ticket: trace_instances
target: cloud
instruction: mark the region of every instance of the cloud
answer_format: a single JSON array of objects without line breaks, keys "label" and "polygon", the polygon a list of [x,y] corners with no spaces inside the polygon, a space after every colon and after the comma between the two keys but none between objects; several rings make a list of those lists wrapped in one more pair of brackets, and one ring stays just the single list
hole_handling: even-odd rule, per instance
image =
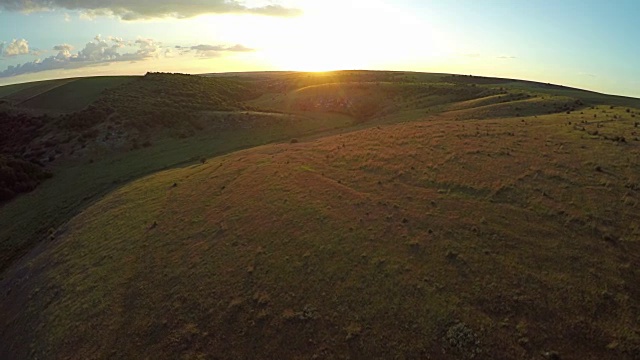
[{"label": "cloud", "polygon": [[[143,58],[147,58],[157,56],[158,52],[160,49],[160,44],[152,39],[142,39],[142,38],[135,41],[135,44],[140,48],[135,54]],[[122,47],[122,39],[112,39],[111,41],[116,44],[112,46]]]},{"label": "cloud", "polygon": [[29,55],[36,56],[40,56],[46,52],[47,51],[36,48],[31,48],[29,52]]},{"label": "cloud", "polygon": [[[217,57],[230,52],[251,52],[256,50],[240,44],[232,45],[214,45],[202,44],[194,46],[176,46],[168,47],[153,39],[147,38],[139,38],[135,40],[128,40],[118,37],[97,35],[82,48],[74,53],[74,46],[64,43],[53,46],[52,51],[58,51],[56,55],[17,65],[8,66],[4,71],[0,71],[0,78],[52,70],[71,69],[109,64],[119,62],[136,62],[159,57],[172,58],[184,55],[194,55],[202,58]],[[28,53],[32,55],[37,55],[43,52],[36,49],[29,49],[27,40],[15,40],[9,45],[11,48],[10,53],[20,52],[21,54]],[[7,53],[8,48],[5,43],[0,43],[0,53]]]},{"label": "cloud", "polygon": [[15,40],[15,38],[12,42],[7,45],[2,54],[5,56],[14,57],[20,55],[25,55],[30,54],[29,48],[28,41],[24,39]]},{"label": "cloud", "polygon": [[117,37],[109,36],[108,35],[107,40],[112,42],[112,43],[116,44],[121,47],[123,47],[130,44],[126,41],[121,38]]},{"label": "cloud", "polygon": [[[197,46],[185,47],[175,47],[179,49],[195,51],[197,56],[202,57],[217,57],[221,55],[225,52],[252,52],[256,50],[252,49],[240,44],[237,44],[233,46],[213,45],[208,45],[202,44]],[[185,51],[182,52],[184,55]]]},{"label": "cloud", "polygon": [[67,13],[65,13],[64,16],[64,21],[66,22],[70,22],[71,20],[71,16]]},{"label": "cloud", "polygon": [[30,12],[48,11],[56,9],[63,9],[69,11],[80,11],[83,18],[91,19],[100,16],[116,16],[126,21],[156,18],[189,18],[204,14],[255,14],[268,16],[289,17],[301,15],[301,10],[277,5],[270,5],[259,7],[250,7],[237,0],[195,0],[191,1],[175,0],[88,0],[84,1],[74,0],[0,0],[0,10]]},{"label": "cloud", "polygon": [[175,51],[174,50],[170,48],[166,48],[163,53],[164,57],[168,58],[172,58],[176,56],[177,55]]},{"label": "cloud", "polygon": [[509,56],[503,55],[501,56],[497,56],[498,59],[515,59],[518,57],[513,56]]},{"label": "cloud", "polygon": [[62,45],[57,45],[53,47],[53,50],[60,51],[67,51],[69,52],[74,49],[74,47],[68,44],[60,44]]},{"label": "cloud", "polygon": [[83,49],[72,55],[73,46],[66,44],[57,45],[53,49],[59,52],[57,55],[25,63],[15,66],[9,66],[6,70],[0,72],[0,77],[10,77],[28,73],[32,73],[58,69],[68,69],[100,65],[105,65],[110,63],[127,61],[132,62],[140,61],[159,56],[161,52],[161,44],[151,39],[139,39],[131,44],[138,49],[127,53],[120,53],[119,51],[123,46],[124,41],[120,38],[108,37],[104,39],[100,36],[96,36],[93,41],[88,42]]},{"label": "cloud", "polygon": [[177,51],[178,49],[180,55],[184,55],[195,52],[195,55],[199,57],[216,57],[220,56],[225,52],[252,52],[256,50],[240,44],[232,45],[234,46],[216,45],[201,44],[194,46],[180,46],[178,45],[174,47]]}]

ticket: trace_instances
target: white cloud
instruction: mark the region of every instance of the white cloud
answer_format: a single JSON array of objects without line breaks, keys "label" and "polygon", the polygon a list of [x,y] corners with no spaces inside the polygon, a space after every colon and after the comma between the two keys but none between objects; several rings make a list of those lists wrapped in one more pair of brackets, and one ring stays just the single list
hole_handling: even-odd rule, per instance
[{"label": "white cloud", "polygon": [[112,43],[116,44],[121,47],[123,47],[129,44],[128,42],[119,37],[108,36],[107,39],[107,40],[112,42]]},{"label": "white cloud", "polygon": [[[182,46],[166,47],[154,39],[142,38],[132,41],[112,36],[105,36],[97,35],[81,49],[75,52],[72,45],[65,43],[53,46],[52,50],[57,51],[57,54],[41,59],[13,66],[8,66],[4,71],[0,71],[0,78],[15,76],[28,73],[33,73],[51,70],[71,69],[101,65],[119,62],[137,62],[160,57],[171,58],[184,55],[194,55],[200,57],[217,57],[230,52],[250,52],[255,50],[240,44],[232,45],[208,45],[204,44],[193,46]],[[0,52],[4,44],[0,43]]]},{"label": "white cloud", "polygon": [[71,16],[67,13],[65,13],[64,16],[64,21],[66,22],[70,22],[71,20]]},{"label": "white cloud", "polygon": [[204,14],[251,14],[286,17],[301,15],[300,9],[289,8],[276,4],[254,7],[246,6],[243,2],[236,0],[194,0],[190,1],[174,0],[88,0],[84,1],[74,0],[0,0],[0,10],[30,12],[46,11],[56,9],[63,9],[71,11],[81,11],[81,18],[92,19],[98,16],[115,16],[125,20],[134,20],[154,18],[188,18]]},{"label": "white cloud", "polygon": [[45,53],[47,52],[44,50],[39,49],[35,48],[31,48],[29,52],[29,55],[36,56],[40,56]]},{"label": "white cloud", "polygon": [[19,40],[14,39],[12,42],[7,45],[3,52],[4,56],[14,57],[14,56],[30,54],[29,49],[28,41],[24,39],[17,39]]},{"label": "white cloud", "polygon": [[173,49],[169,48],[166,48],[163,53],[164,57],[168,58],[172,58],[178,55],[176,53]]},{"label": "white cloud", "polygon": [[225,52],[252,52],[256,50],[243,46],[245,45],[237,44],[233,46],[216,45],[212,45],[200,44],[200,45],[188,47],[175,47],[183,50],[183,54],[191,51],[195,51],[197,56],[202,57],[216,57],[221,56]]},{"label": "white cloud", "polygon": [[57,45],[53,47],[53,50],[60,51],[65,51],[69,52],[75,48],[71,45],[67,44],[60,44],[62,45]]},{"label": "white cloud", "polygon": [[[136,53],[137,56],[144,58],[158,56],[158,54],[161,46],[162,45],[152,39],[145,39],[141,38],[137,40],[136,39],[135,44],[140,48]],[[116,42],[115,46],[121,47],[120,43]]]},{"label": "white cloud", "polygon": [[51,56],[44,59],[40,59],[15,66],[10,66],[0,73],[0,77],[7,77],[30,73],[38,72],[57,69],[67,69],[100,65],[116,62],[129,61],[134,62],[156,57],[160,54],[160,44],[152,39],[139,39],[132,43],[138,49],[134,52],[122,53],[118,52],[123,46],[123,39],[110,37],[104,39],[100,36],[96,36],[93,41],[88,42],[83,49],[74,54],[72,52],[73,48],[71,45],[65,44],[54,46],[54,50],[58,51],[57,55]]}]

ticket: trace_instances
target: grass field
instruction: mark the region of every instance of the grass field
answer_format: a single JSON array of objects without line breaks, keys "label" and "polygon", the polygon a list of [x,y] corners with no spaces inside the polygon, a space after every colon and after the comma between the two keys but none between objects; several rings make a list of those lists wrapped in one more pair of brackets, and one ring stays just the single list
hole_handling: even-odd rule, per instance
[{"label": "grass field", "polygon": [[[569,359],[634,359],[640,350],[637,272],[640,235],[637,206],[638,142],[623,143],[589,135],[567,122],[590,121],[599,109],[577,116],[552,115],[543,117],[461,122],[446,120],[387,126],[295,144],[274,145],[238,152],[199,164],[162,172],[118,189],[61,228],[50,245],[8,275],[2,287],[12,289],[3,302],[2,312],[20,314],[20,327],[8,327],[14,320],[3,323],[3,332],[17,339],[32,338],[32,348],[16,343],[8,348],[29,355],[55,353],[62,357],[137,357],[141,356],[196,357],[212,352],[229,359],[258,352],[268,357],[354,356],[413,357],[430,354],[443,358],[526,358],[554,350]],[[617,121],[603,126],[612,134],[631,136],[635,125],[630,121]],[[26,304],[17,300],[30,296],[39,300]],[[31,274],[28,282],[18,274]]]},{"label": "grass field", "polygon": [[0,87],[0,100],[4,100],[15,107],[49,113],[66,113],[81,110],[99,98],[102,93],[106,90],[131,81],[137,78],[133,76],[107,76],[103,77],[74,78],[44,81],[6,86]]},{"label": "grass field", "polygon": [[504,85],[506,87],[514,89],[536,90],[542,93],[575,98],[595,105],[610,105],[628,107],[640,108],[640,99],[621,96],[608,95],[594,92],[577,89],[567,88],[562,89],[550,88],[541,84],[526,82],[515,82]]},{"label": "grass field", "polygon": [[50,229],[59,227],[85,207],[110,191],[136,178],[164,169],[198,161],[202,158],[275,141],[288,141],[297,136],[349,126],[354,120],[344,116],[338,115],[327,117],[307,113],[304,117],[294,116],[278,125],[271,124],[268,128],[256,127],[232,131],[211,131],[189,139],[164,139],[151,147],[123,153],[118,153],[100,157],[95,153],[96,161],[88,159],[81,163],[74,162],[60,168],[56,173],[54,178],[46,182],[35,191],[3,206],[0,216],[0,223],[8,225],[0,228],[0,263],[4,269],[15,259],[49,236]]},{"label": "grass field", "polygon": [[2,86],[0,88],[0,98],[8,100],[17,103],[25,100],[31,97],[39,95],[64,84],[74,81],[76,79],[69,79],[49,80],[34,82]]},{"label": "grass field", "polygon": [[[447,75],[386,72],[347,72],[317,77],[293,73],[233,76],[226,80],[242,89],[253,85],[266,93],[239,102],[244,110],[205,110],[195,113],[203,131],[188,138],[157,138],[150,147],[124,152],[93,153],[94,160],[60,162],[53,179],[2,207],[0,234],[4,269],[0,282],[0,358],[254,358],[256,353],[265,358],[590,359],[636,359],[640,357],[640,211],[640,109],[620,97],[575,97],[561,89],[530,85],[510,88],[513,81],[465,77],[446,84]],[[383,103],[364,121],[346,107],[335,108],[336,101]],[[214,100],[232,105],[234,94]]]},{"label": "grass field", "polygon": [[20,105],[29,108],[59,112],[69,112],[81,110],[99,98],[100,95],[106,90],[134,80],[139,77],[129,76],[110,76],[108,77],[101,77],[81,78],[61,85],[50,90],[43,94],[29,98],[20,103]]}]

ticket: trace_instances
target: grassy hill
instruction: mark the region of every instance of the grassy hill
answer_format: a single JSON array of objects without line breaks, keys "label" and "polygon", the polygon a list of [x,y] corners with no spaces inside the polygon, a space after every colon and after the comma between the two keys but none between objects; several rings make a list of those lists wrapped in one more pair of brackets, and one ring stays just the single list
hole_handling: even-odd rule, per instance
[{"label": "grassy hill", "polygon": [[130,76],[111,76],[109,77],[94,77],[77,79],[54,88],[43,94],[29,98],[21,102],[20,106],[34,109],[45,110],[49,110],[59,112],[71,112],[81,110],[99,98],[104,91],[132,81],[138,77]]},{"label": "grassy hill", "polygon": [[[322,74],[286,73],[227,74],[208,77],[151,74],[112,88],[80,112],[31,122],[33,129],[64,129],[53,137],[36,137],[29,142],[49,140],[61,157],[50,164],[55,177],[0,208],[0,241],[3,269],[0,279],[0,358],[253,358],[257,353],[266,358],[631,359],[640,358],[640,244],[640,161],[640,109],[633,106],[635,100],[510,80],[430,74],[355,71]],[[120,131],[124,145],[119,147],[104,135]],[[59,138],[77,133],[84,135],[61,148]]]},{"label": "grassy hill", "polygon": [[[51,244],[8,273],[1,287],[9,291],[2,302],[2,313],[18,314],[2,323],[2,333],[11,340],[2,351],[27,356],[54,354],[60,357],[200,357],[210,353],[222,358],[246,358],[258,353],[275,358],[409,357],[510,359],[555,352],[568,359],[635,359],[640,352],[637,269],[640,234],[638,227],[638,142],[612,141],[608,135],[589,135],[599,125],[591,120],[604,109],[594,109],[580,116],[564,115],[462,122],[445,119],[374,128],[304,143],[266,146],[212,159],[206,163],[165,171],[115,190],[56,232]],[[604,124],[607,133],[630,137],[635,128],[630,120]]]},{"label": "grassy hill", "polygon": [[18,103],[32,97],[45,93],[50,90],[75,80],[72,78],[65,79],[49,80],[25,83],[2,86],[0,88],[0,96],[3,100]]},{"label": "grassy hill", "polygon": [[99,98],[104,91],[131,81],[137,77],[131,76],[109,76],[103,77],[74,78],[27,83],[0,87],[0,103],[4,102],[19,108],[41,112],[58,113],[67,113],[81,110]]}]

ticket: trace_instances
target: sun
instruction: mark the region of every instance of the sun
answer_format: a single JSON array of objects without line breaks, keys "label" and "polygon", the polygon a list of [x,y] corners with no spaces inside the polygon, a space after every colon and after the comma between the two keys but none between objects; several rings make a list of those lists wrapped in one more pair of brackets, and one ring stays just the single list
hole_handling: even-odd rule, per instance
[{"label": "sun", "polygon": [[252,53],[240,54],[224,66],[231,67],[241,64],[269,70],[288,70],[317,72],[348,69],[368,69],[415,68],[417,64],[428,62],[443,52],[446,42],[442,34],[432,28],[433,24],[417,18],[407,10],[380,0],[324,0],[320,2],[303,2],[303,16],[290,18],[231,15],[215,17],[204,17],[196,21],[198,25],[193,27],[202,38],[202,43],[207,43],[209,38],[220,38],[230,44],[241,44],[257,50]]},{"label": "sun", "polygon": [[272,56],[274,62],[278,68],[295,71],[316,72],[322,72],[346,69],[361,69],[368,68],[369,64],[365,59],[361,59],[352,55],[330,49],[319,50],[311,47],[307,48],[297,47],[297,50],[289,51],[285,51],[281,50]]},{"label": "sun", "polygon": [[[334,4],[323,1],[321,5],[310,6],[304,9],[305,13],[301,18],[289,20],[284,28],[274,33],[269,30],[262,36],[269,36],[263,51],[264,58],[278,68],[284,70],[313,71],[317,72],[346,69],[366,69],[379,68],[398,59],[404,60],[417,58],[431,52],[435,52],[439,49],[430,38],[431,31],[411,16],[387,4],[374,0],[339,1]],[[416,43],[416,34],[419,34],[420,41]]]}]

